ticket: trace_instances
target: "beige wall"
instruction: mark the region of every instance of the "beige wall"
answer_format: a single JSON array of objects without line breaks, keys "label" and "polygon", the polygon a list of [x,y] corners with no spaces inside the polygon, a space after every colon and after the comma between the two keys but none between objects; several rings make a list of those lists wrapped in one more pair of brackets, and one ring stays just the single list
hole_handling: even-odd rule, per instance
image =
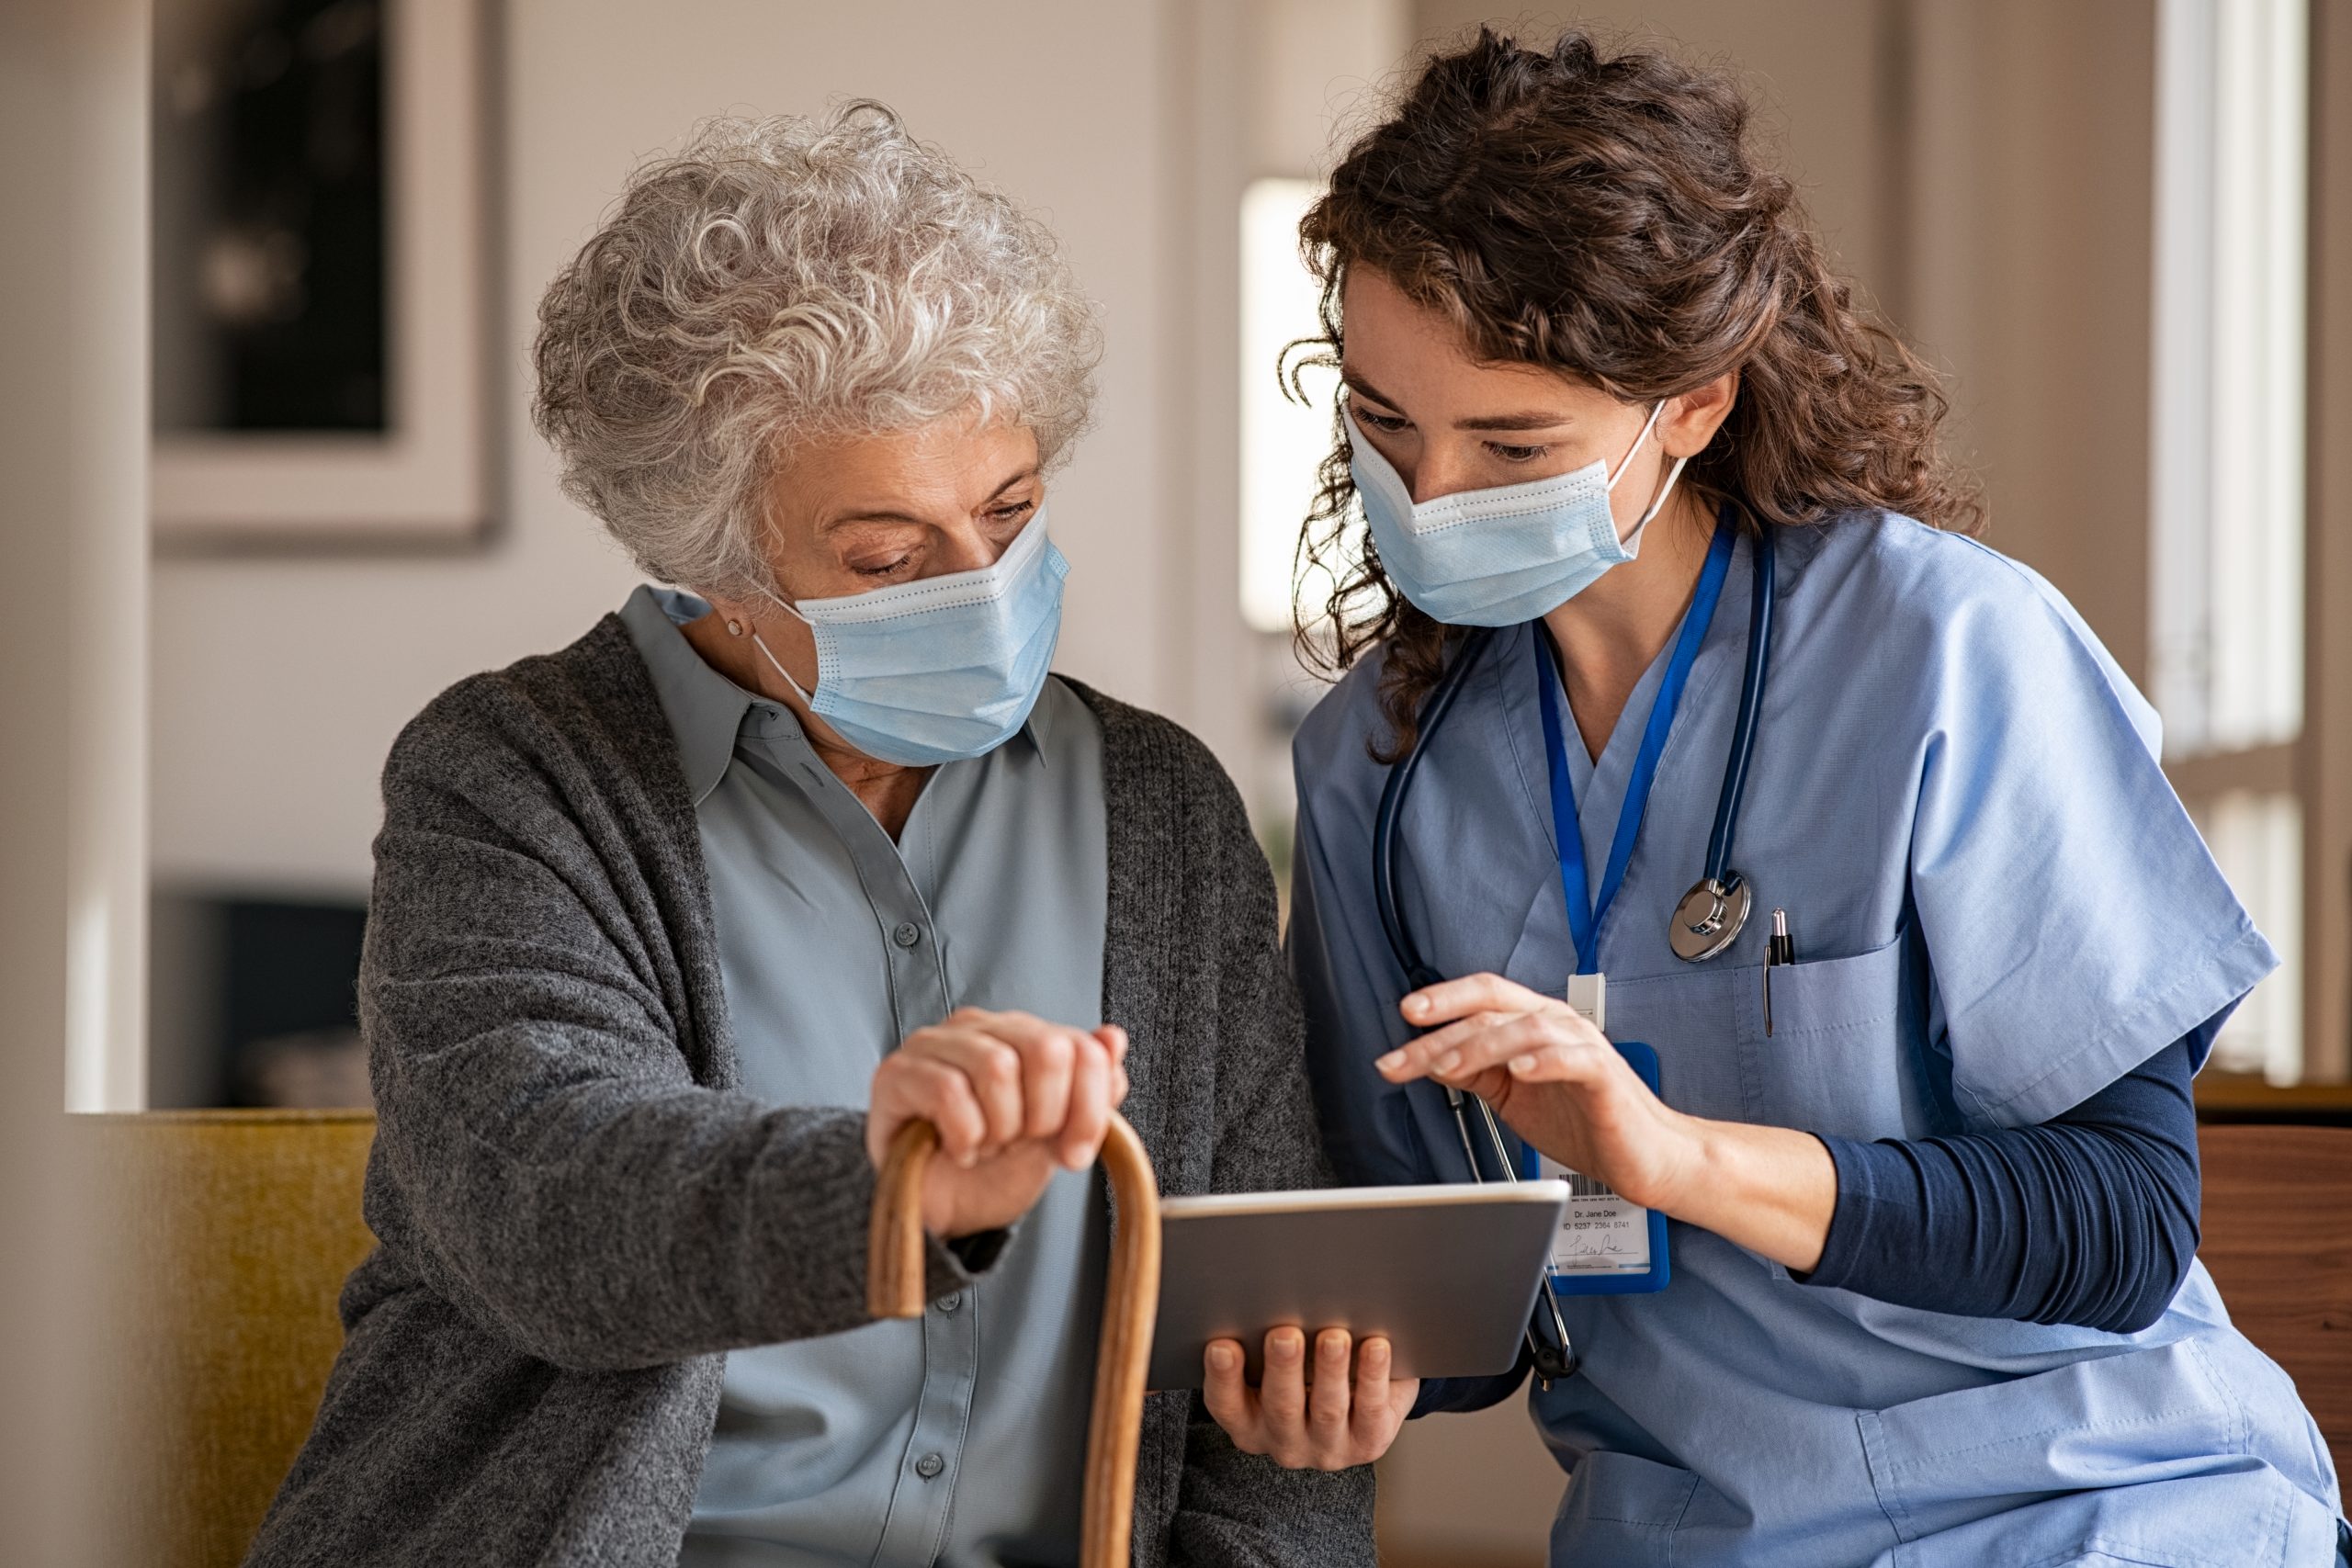
[{"label": "beige wall", "polygon": [[1913,267],[1906,327],[1954,377],[1956,438],[1984,480],[1992,514],[1988,541],[2035,566],[2069,597],[2135,681],[2147,672],[2150,601],[2148,503],[2155,7],[2145,0],[2080,0],[2060,7],[2019,0],[1947,6],[1917,1],[1914,27],[1913,172],[1905,217]]},{"label": "beige wall", "polygon": [[1888,46],[1888,6],[1881,0],[1675,0],[1516,10],[1475,0],[1420,0],[1416,8],[1419,36],[1426,41],[1466,40],[1483,20],[1504,33],[1545,44],[1570,22],[1585,28],[1609,48],[1662,45],[1688,60],[1730,70],[1748,87],[1758,111],[1757,127],[1800,185],[1810,216],[1849,273],[1876,288],[1885,286],[1894,242],[1885,196],[1894,150],[1881,129],[1888,109],[1880,62]]},{"label": "beige wall", "polygon": [[[2307,702],[2312,714],[2352,714],[2352,0],[2316,0],[2312,8],[2314,32],[2312,282],[2310,555],[2305,616],[2309,652]],[[2308,955],[2336,954],[2338,964],[2312,963],[2304,1003],[2305,1031],[2320,1070],[2352,1078],[2352,988],[2336,982],[2352,946],[2352,723],[2322,724],[2311,738],[2298,765],[2305,806],[2306,856],[2312,868],[2305,888],[2304,938]]]},{"label": "beige wall", "polygon": [[378,809],[375,776],[397,728],[447,682],[570,640],[627,593],[634,573],[554,488],[548,457],[526,422],[521,368],[538,291],[590,231],[629,167],[713,111],[808,112],[842,95],[876,95],[901,108],[914,128],[1046,212],[1105,315],[1102,420],[1054,494],[1056,535],[1074,563],[1061,665],[1142,703],[1175,705],[1171,581],[1184,581],[1187,531],[1173,515],[1165,479],[1181,456],[1165,433],[1186,384],[1162,372],[1178,322],[1166,318],[1170,187],[1184,173],[1167,111],[1171,48],[1167,4],[1041,0],[975,8],[920,0],[785,6],[751,0],[514,0],[508,16],[497,138],[506,164],[497,221],[505,386],[499,429],[508,457],[502,530],[482,552],[439,558],[164,558],[155,570],[153,634],[154,863],[158,877],[293,888],[364,889]]}]

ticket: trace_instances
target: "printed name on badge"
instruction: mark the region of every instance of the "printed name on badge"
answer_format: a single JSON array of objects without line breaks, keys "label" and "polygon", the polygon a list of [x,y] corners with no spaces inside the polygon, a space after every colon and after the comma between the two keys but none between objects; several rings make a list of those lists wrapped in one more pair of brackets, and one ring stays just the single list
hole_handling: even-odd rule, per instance
[{"label": "printed name on badge", "polygon": [[1651,1269],[1650,1212],[1621,1197],[1597,1179],[1575,1171],[1546,1156],[1541,1161],[1544,1177],[1566,1181],[1571,1193],[1552,1247],[1552,1270],[1561,1276],[1646,1274]]}]

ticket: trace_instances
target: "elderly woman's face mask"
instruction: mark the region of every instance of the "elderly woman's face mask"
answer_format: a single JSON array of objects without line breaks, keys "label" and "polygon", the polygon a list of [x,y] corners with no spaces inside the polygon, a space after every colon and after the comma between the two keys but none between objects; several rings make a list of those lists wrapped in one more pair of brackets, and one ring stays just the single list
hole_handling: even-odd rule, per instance
[{"label": "elderly woman's face mask", "polygon": [[771,665],[842,739],[869,755],[908,767],[931,765],[983,755],[1018,732],[1042,691],[1057,638],[1067,560],[1050,540],[1041,508],[992,565],[833,598],[775,601],[810,626],[819,660],[815,691],[802,689],[755,630],[752,637]]}]

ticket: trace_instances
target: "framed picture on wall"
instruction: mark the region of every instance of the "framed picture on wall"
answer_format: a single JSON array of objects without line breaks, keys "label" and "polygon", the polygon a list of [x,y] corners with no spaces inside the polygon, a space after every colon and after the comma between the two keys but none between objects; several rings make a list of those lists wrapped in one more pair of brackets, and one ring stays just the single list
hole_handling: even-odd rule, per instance
[{"label": "framed picture on wall", "polygon": [[491,298],[486,0],[156,0],[153,173],[153,520],[159,544],[274,545],[458,545],[481,538],[492,513]]}]

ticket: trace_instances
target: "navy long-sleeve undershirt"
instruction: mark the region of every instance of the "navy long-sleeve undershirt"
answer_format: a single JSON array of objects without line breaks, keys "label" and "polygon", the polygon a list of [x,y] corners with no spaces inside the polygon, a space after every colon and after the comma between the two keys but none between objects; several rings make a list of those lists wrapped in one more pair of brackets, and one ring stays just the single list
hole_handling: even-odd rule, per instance
[{"label": "navy long-sleeve undershirt", "polygon": [[[1860,1141],[1819,1134],[1837,1168],[1838,1193],[1822,1259],[1802,1281],[1930,1311],[2136,1332],[2159,1319],[2191,1265],[2199,1239],[2200,1184],[2192,1091],[2192,1046],[2200,1055],[2227,1016],[2227,1010],[2073,1109],[2041,1125],[1916,1140]],[[1413,1415],[1483,1408],[1507,1396],[1527,1374],[1524,1354],[1520,1368],[1499,1378],[1425,1382]]]},{"label": "navy long-sleeve undershirt", "polygon": [[2156,1322],[2177,1291],[2199,1246],[2199,1182],[2189,1040],[2166,1047],[2130,1074],[2047,1123],[1981,1134],[1875,1143],[1823,1135],[1837,1169],[1838,1193],[1822,1259],[1804,1281],[1936,1312],[2135,1332]]}]

